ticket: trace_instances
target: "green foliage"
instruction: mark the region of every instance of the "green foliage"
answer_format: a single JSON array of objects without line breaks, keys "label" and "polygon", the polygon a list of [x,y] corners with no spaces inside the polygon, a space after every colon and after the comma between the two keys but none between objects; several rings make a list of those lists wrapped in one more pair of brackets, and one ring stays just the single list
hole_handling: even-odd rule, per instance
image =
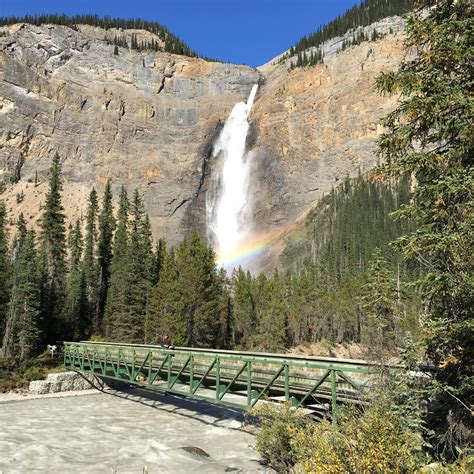
[{"label": "green foliage", "polygon": [[395,279],[393,274],[388,267],[388,264],[382,255],[380,249],[376,248],[370,261],[367,276],[367,280],[362,289],[362,295],[361,297],[366,329],[364,337],[367,347],[370,347],[371,357],[380,362],[394,349],[396,338],[396,332],[395,332],[397,313],[397,291]]},{"label": "green foliage", "polygon": [[123,185],[120,193],[117,230],[114,237],[113,250],[113,255],[111,263],[111,268],[110,283],[107,295],[107,300],[105,310],[105,323],[104,332],[106,337],[113,340],[128,341],[127,337],[128,301],[128,289],[127,282],[129,277],[128,273],[129,267],[128,253],[129,241],[128,229],[129,221],[128,215],[130,206],[127,193]]},{"label": "green foliage", "polygon": [[318,273],[334,284],[338,284],[349,274],[353,274],[365,270],[375,248],[378,247],[393,265],[401,264],[401,270],[406,273],[409,268],[403,264],[402,256],[389,245],[395,239],[414,228],[413,223],[409,220],[399,221],[390,214],[396,211],[400,205],[408,204],[410,199],[410,179],[404,175],[400,180],[384,183],[374,181],[369,175],[361,175],[353,179],[348,178],[323,198],[309,215],[306,221],[304,234],[299,238],[289,241],[281,259],[283,268],[291,268],[294,274],[300,274],[313,265]]},{"label": "green foliage", "polygon": [[255,334],[257,322],[255,312],[255,297],[253,293],[253,279],[250,272],[245,272],[240,266],[234,273],[232,278],[233,298],[233,314],[234,318],[233,331],[233,342],[236,348],[246,348],[251,346],[251,337]]},{"label": "green foliage", "polygon": [[292,443],[296,433],[306,430],[310,419],[304,417],[299,411],[296,411],[288,404],[277,406],[270,403],[265,403],[253,409],[250,415],[257,418],[259,422],[259,431],[256,437],[256,442],[255,447],[265,462],[275,469],[279,472],[286,472],[297,462],[298,448]]},{"label": "green foliage", "polygon": [[294,345],[314,342],[324,339],[334,342],[359,341],[367,342],[372,338],[369,319],[365,318],[362,302],[370,260],[375,249],[379,247],[387,262],[386,271],[396,275],[397,291],[391,295],[397,299],[397,320],[394,328],[401,334],[410,331],[416,335],[419,325],[416,316],[419,303],[415,289],[409,285],[419,270],[413,265],[408,265],[403,262],[401,254],[390,246],[390,242],[414,227],[410,219],[399,223],[389,213],[396,211],[400,204],[409,203],[410,183],[406,176],[386,184],[375,182],[365,175],[355,178],[346,180],[321,200],[308,217],[303,232],[289,241],[280,259],[282,267],[288,271],[285,278],[288,324],[288,345]]},{"label": "green foliage", "polygon": [[64,209],[61,203],[61,192],[62,188],[60,156],[55,153],[49,173],[49,186],[45,201],[44,210],[40,224],[40,233],[41,249],[43,256],[42,262],[44,266],[43,270],[44,276],[43,298],[42,316],[48,323],[45,336],[48,341],[54,342],[64,337],[68,337],[66,323],[64,319],[63,309],[65,297],[66,276],[67,272],[66,257],[65,218]]},{"label": "green foliage", "polygon": [[425,2],[432,7],[427,16],[411,18],[408,23],[406,45],[419,54],[404,61],[397,71],[383,74],[376,80],[379,91],[400,97],[399,106],[383,120],[387,131],[378,142],[379,152],[385,163],[378,171],[384,179],[410,173],[416,181],[413,200],[400,208],[396,215],[401,219],[412,219],[416,225],[416,231],[406,234],[397,242],[407,261],[414,261],[425,269],[419,283],[426,309],[424,330],[428,354],[432,361],[442,367],[436,375],[440,391],[438,415],[444,410],[445,422],[436,419],[436,427],[445,433],[435,443],[447,457],[456,457],[456,446],[461,448],[472,442],[472,413],[470,409],[474,384],[472,370],[473,350],[472,309],[474,305],[474,268],[472,231],[474,227],[474,210],[473,121],[474,113],[472,57],[473,29],[473,3],[467,0],[440,0]]},{"label": "green foliage", "polygon": [[3,352],[5,357],[23,360],[33,355],[37,350],[40,337],[40,289],[38,260],[35,248],[35,235],[33,231],[28,231],[17,239],[14,251],[13,275],[10,299],[8,306],[7,318],[3,340]]},{"label": "green foliage", "polygon": [[11,273],[10,254],[8,244],[7,219],[7,214],[5,204],[0,200],[0,340],[3,340],[3,336],[7,317],[7,306],[9,297],[11,278]]},{"label": "green foliage", "polygon": [[110,277],[110,270],[112,258],[112,250],[113,236],[115,228],[115,220],[113,212],[113,199],[110,180],[108,180],[105,186],[102,201],[102,205],[99,217],[98,227],[99,233],[97,247],[97,260],[99,281],[98,296],[98,312],[95,331],[99,331],[102,327],[106,301]]},{"label": "green foliage", "polygon": [[87,338],[90,334],[92,328],[98,328],[99,294],[99,289],[97,283],[99,280],[99,268],[97,262],[97,247],[98,233],[97,229],[98,209],[98,199],[96,191],[93,187],[89,195],[86,219],[86,227],[84,251],[82,265],[83,276],[87,301],[87,309],[83,317],[80,321],[79,328],[80,338]]},{"label": "green foliage", "polygon": [[251,339],[251,345],[256,350],[275,352],[283,352],[287,343],[286,330],[287,323],[286,319],[287,313],[287,307],[285,299],[285,290],[283,282],[278,273],[276,271],[272,277],[267,279],[262,273],[257,277],[255,287],[256,315],[257,325],[255,334]]},{"label": "green foliage", "polygon": [[47,374],[46,373],[45,369],[40,367],[34,366],[32,366],[25,370],[24,375],[23,373],[23,378],[29,382],[36,380],[43,380],[45,379]]},{"label": "green foliage", "polygon": [[181,297],[187,328],[187,345],[194,347],[214,347],[218,344],[216,336],[219,332],[219,318],[215,317],[218,314],[221,294],[221,287],[217,272],[214,251],[193,231],[176,250],[175,263],[178,274]]},{"label": "green foliage", "polygon": [[163,262],[158,282],[152,289],[150,293],[150,302],[147,321],[146,336],[147,343],[156,344],[161,342],[161,337],[168,334],[172,339],[173,343],[177,345],[185,345],[187,341],[187,327],[177,270],[174,257],[174,252],[163,254]]},{"label": "green foliage", "polygon": [[128,272],[126,281],[128,313],[127,320],[127,342],[141,342],[144,338],[144,327],[147,310],[148,298],[152,283],[152,274],[155,257],[153,253],[152,244],[152,238],[150,224],[147,216],[145,215],[142,201],[137,191],[135,191],[133,196],[131,225],[128,250],[126,258],[127,272]]},{"label": "green foliage", "polygon": [[269,464],[279,472],[289,471],[294,465],[296,472],[333,473],[381,472],[413,472],[430,460],[423,450],[423,440],[421,435],[423,428],[418,401],[412,396],[413,403],[406,400],[408,372],[404,372],[396,381],[380,379],[379,389],[370,401],[370,406],[364,409],[354,406],[347,406],[338,410],[337,423],[325,418],[322,422],[316,422],[288,405],[264,404],[253,410],[252,415],[256,416],[260,424],[260,430],[257,436],[256,449]]},{"label": "green foliage", "polygon": [[83,265],[82,266],[83,242],[80,219],[78,219],[74,227],[70,231],[68,240],[70,256],[69,271],[64,312],[67,323],[71,331],[72,337],[79,340],[83,338],[85,331],[85,323],[87,320],[87,313],[88,307],[87,303],[86,284]]},{"label": "green foliage", "polygon": [[[379,37],[375,29],[370,38],[359,28],[367,26],[384,18],[397,15],[402,15],[413,10],[416,2],[415,0],[399,0],[395,1],[379,0],[363,0],[358,4],[349,9],[342,15],[325,25],[319,27],[314,33],[302,37],[295,45],[291,47],[289,52],[280,59],[281,63],[289,57],[297,56],[297,61],[292,64],[291,68],[300,67],[317,64],[323,61],[320,47],[324,42],[342,35],[351,30],[355,30],[352,39],[342,47],[344,49],[350,45],[355,45],[368,40],[374,41]],[[316,50],[308,54],[308,48],[316,48]]]},{"label": "green foliage", "polygon": [[339,416],[337,424],[327,420],[317,424],[310,424],[304,429],[296,430],[291,440],[291,446],[295,453],[297,463],[307,472],[323,473],[370,472],[413,472],[422,465],[425,459],[421,449],[421,436],[406,427],[402,419],[392,411],[392,407],[390,401],[386,399],[379,399],[361,415],[357,410],[350,410]]}]

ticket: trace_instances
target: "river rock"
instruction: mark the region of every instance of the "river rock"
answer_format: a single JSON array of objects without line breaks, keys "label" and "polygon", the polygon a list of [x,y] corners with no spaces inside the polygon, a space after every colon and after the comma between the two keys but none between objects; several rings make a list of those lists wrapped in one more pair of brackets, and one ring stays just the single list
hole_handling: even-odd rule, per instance
[{"label": "river rock", "polygon": [[76,372],[63,372],[59,373],[49,373],[46,380],[31,381],[29,385],[29,393],[40,395],[38,394],[56,393],[68,391],[73,391],[86,390],[92,388],[92,386],[88,379]]},{"label": "river rock", "polygon": [[201,457],[208,458],[210,457],[208,453],[202,449],[198,447],[192,446],[183,446],[185,447],[181,447],[181,449],[187,452],[195,455]]},{"label": "river rock", "polygon": [[51,393],[51,383],[45,380],[39,380],[35,381],[31,381],[29,384],[29,392],[32,394],[40,395],[44,394]]}]

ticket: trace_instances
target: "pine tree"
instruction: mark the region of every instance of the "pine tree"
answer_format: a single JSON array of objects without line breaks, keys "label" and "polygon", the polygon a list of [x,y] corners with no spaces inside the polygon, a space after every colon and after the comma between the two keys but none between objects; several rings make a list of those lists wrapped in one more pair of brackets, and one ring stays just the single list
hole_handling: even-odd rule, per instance
[{"label": "pine tree", "polygon": [[395,345],[396,336],[395,332],[395,320],[397,316],[396,297],[396,283],[394,275],[390,270],[387,262],[383,257],[379,248],[376,248],[369,264],[367,280],[363,288],[363,293],[361,298],[365,321],[363,329],[363,339],[370,348],[371,357],[378,362],[384,361],[386,356],[392,351]]},{"label": "pine tree", "polygon": [[253,294],[253,283],[251,274],[239,267],[234,273],[232,280],[233,295],[234,317],[234,332],[233,341],[237,348],[245,349],[250,347],[250,340],[253,334],[255,334],[257,324],[255,310],[255,298]]},{"label": "pine tree", "polygon": [[107,295],[107,300],[105,310],[105,335],[107,339],[125,342],[128,340],[128,295],[129,289],[128,284],[130,264],[128,247],[129,247],[128,227],[129,223],[128,214],[130,208],[127,192],[122,185],[119,200],[118,221],[117,230],[114,237],[113,254],[111,265],[110,283]]},{"label": "pine tree", "polygon": [[174,345],[183,346],[187,344],[187,327],[184,309],[184,303],[173,252],[170,252],[165,255],[158,283],[151,289],[146,331],[146,342],[150,344],[160,343],[163,336],[168,335]]},{"label": "pine tree", "polygon": [[215,262],[215,256],[213,251],[199,236],[194,230],[191,235],[185,238],[182,244],[178,247],[175,258],[184,309],[184,314],[187,326],[187,345],[194,347],[212,347],[216,345],[220,322],[217,316],[221,297],[221,290]]},{"label": "pine tree", "polygon": [[145,322],[147,315],[148,296],[151,288],[153,265],[155,259],[152,248],[152,235],[148,216],[145,215],[142,201],[136,189],[133,196],[130,240],[130,244],[128,248],[128,262],[129,266],[128,283],[129,290],[128,297],[128,304],[129,308],[127,337],[130,342],[142,342],[144,338]]},{"label": "pine tree", "polygon": [[219,333],[216,339],[215,348],[231,349],[233,344],[233,331],[234,323],[233,308],[231,292],[231,283],[224,268],[221,268],[218,273],[220,292],[221,296],[219,302],[219,309],[218,313],[220,317],[219,320]]},{"label": "pine tree", "polygon": [[[474,305],[474,240],[471,235],[474,224],[474,147],[473,132],[474,102],[472,92],[472,22],[474,7],[470,0],[431,0],[425,3],[432,7],[425,17],[414,17],[407,23],[407,47],[418,52],[418,56],[404,61],[397,71],[383,74],[377,80],[378,87],[384,93],[396,94],[400,99],[399,106],[382,121],[388,131],[378,140],[379,151],[386,164],[379,169],[380,175],[387,178],[406,173],[412,174],[416,180],[413,199],[410,204],[403,206],[398,213],[398,217],[415,219],[417,232],[408,233],[398,242],[405,256],[423,267],[425,274],[419,281],[426,308],[426,341],[429,357],[441,368],[436,373],[437,382],[444,388],[440,399],[445,412],[449,436],[442,435],[435,443],[445,448],[447,456],[457,456],[457,447],[468,446],[472,438],[472,417],[471,406],[474,381],[472,366],[474,344],[472,326],[472,309]],[[435,427],[439,430],[442,425],[438,422]]]},{"label": "pine tree", "polygon": [[258,303],[256,306],[257,324],[257,329],[256,333],[253,337],[253,348],[261,351],[280,352],[284,351],[287,339],[286,322],[286,301],[283,284],[277,272],[268,280],[263,274],[259,275],[255,283],[256,287],[255,292]]},{"label": "pine tree", "polygon": [[88,207],[86,219],[86,230],[82,271],[86,289],[87,301],[87,310],[85,314],[85,318],[82,322],[81,333],[81,338],[88,338],[93,330],[98,331],[99,318],[98,314],[99,308],[99,269],[96,257],[97,239],[98,241],[97,230],[98,198],[94,187],[89,194]]},{"label": "pine tree", "polygon": [[113,236],[115,228],[115,220],[113,212],[112,194],[110,181],[107,181],[102,198],[102,205],[99,220],[99,233],[97,251],[99,285],[98,292],[98,314],[97,327],[93,329],[97,333],[103,332],[103,321],[109,283],[110,277],[110,270],[112,258],[112,254]]},{"label": "pine tree", "polygon": [[161,273],[167,253],[166,242],[162,237],[158,241],[155,256],[155,260],[152,273],[152,281],[153,285],[156,285],[160,278]]},{"label": "pine tree", "polygon": [[75,225],[71,230],[68,238],[70,258],[69,271],[67,286],[65,306],[64,310],[68,324],[71,329],[71,333],[74,340],[80,340],[85,338],[88,331],[90,322],[87,316],[88,307],[87,296],[86,283],[82,258],[84,248],[81,227],[81,221],[77,219]]},{"label": "pine tree", "polygon": [[3,353],[6,358],[14,358],[21,361],[31,356],[37,351],[40,338],[39,320],[40,316],[40,292],[37,256],[35,248],[35,236],[34,231],[28,231],[25,236],[20,236],[17,242],[16,254],[14,262],[13,281],[10,301],[8,307],[8,315],[3,342]]},{"label": "pine tree", "polygon": [[64,318],[63,311],[65,296],[65,285],[67,268],[66,261],[65,217],[61,199],[61,192],[62,188],[60,156],[56,153],[53,159],[49,174],[49,187],[40,226],[40,236],[41,246],[44,257],[45,270],[47,277],[44,288],[44,313],[45,334],[48,340],[52,342],[70,337]]},{"label": "pine tree", "polygon": [[9,299],[11,270],[10,259],[11,259],[8,246],[7,219],[7,214],[5,204],[0,200],[0,340],[3,340],[3,336],[6,322],[7,312],[7,306]]}]

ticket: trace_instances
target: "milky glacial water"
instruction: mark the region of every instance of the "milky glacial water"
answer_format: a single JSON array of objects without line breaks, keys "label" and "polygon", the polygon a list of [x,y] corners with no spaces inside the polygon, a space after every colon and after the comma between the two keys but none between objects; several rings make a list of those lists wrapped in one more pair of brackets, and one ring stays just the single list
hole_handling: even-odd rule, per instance
[{"label": "milky glacial water", "polygon": [[[68,473],[142,473],[145,465],[149,473],[201,473],[240,472],[268,472],[258,461],[258,455],[249,445],[254,442],[253,436],[241,429],[241,421],[237,412],[174,397],[148,396],[137,390],[131,395],[94,394],[70,398],[40,399],[0,404],[0,473],[41,472]],[[209,457],[186,451],[183,447],[199,448],[207,453]]]},{"label": "milky glacial water", "polygon": [[213,157],[222,155],[220,171],[216,177],[218,190],[217,195],[213,194],[206,204],[207,210],[208,225],[211,233],[211,238],[216,249],[218,261],[230,270],[229,265],[239,253],[240,246],[248,239],[253,230],[252,213],[252,202],[253,196],[249,188],[250,163],[248,163],[245,151],[246,140],[249,127],[248,117],[259,85],[254,85],[246,102],[240,102],[235,105],[226,122],[214,147]]}]

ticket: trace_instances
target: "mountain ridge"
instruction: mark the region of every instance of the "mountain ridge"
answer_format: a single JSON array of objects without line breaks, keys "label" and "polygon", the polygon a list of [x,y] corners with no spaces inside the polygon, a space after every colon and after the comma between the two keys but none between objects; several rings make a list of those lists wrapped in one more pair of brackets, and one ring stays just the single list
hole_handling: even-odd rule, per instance
[{"label": "mountain ridge", "polygon": [[[281,64],[269,71],[152,51],[135,51],[119,47],[119,55],[114,55],[114,46],[101,39],[101,32],[84,26],[75,30],[61,25],[37,26],[22,24],[0,28],[4,35],[0,39],[0,91],[3,119],[0,125],[0,177],[6,184],[3,196],[14,220],[21,210],[31,216],[29,222],[34,226],[42,200],[43,185],[52,154],[58,151],[63,160],[66,210],[70,221],[83,214],[86,197],[91,186],[101,187],[109,177],[117,187],[139,188],[151,219],[154,235],[176,243],[194,227],[206,234],[205,210],[207,185],[218,164],[212,156],[213,143],[234,104],[246,98],[253,84],[261,83],[251,116],[251,131],[248,138],[249,156],[255,163],[254,182],[256,232],[273,234],[276,249],[279,239],[309,212],[319,198],[347,175],[353,176],[374,166],[373,141],[381,131],[377,122],[395,103],[393,99],[378,97],[373,88],[373,79],[379,72],[396,66],[403,56],[403,33],[396,33],[327,57],[325,64],[290,71]],[[16,196],[23,194],[22,202],[16,203]]]}]

